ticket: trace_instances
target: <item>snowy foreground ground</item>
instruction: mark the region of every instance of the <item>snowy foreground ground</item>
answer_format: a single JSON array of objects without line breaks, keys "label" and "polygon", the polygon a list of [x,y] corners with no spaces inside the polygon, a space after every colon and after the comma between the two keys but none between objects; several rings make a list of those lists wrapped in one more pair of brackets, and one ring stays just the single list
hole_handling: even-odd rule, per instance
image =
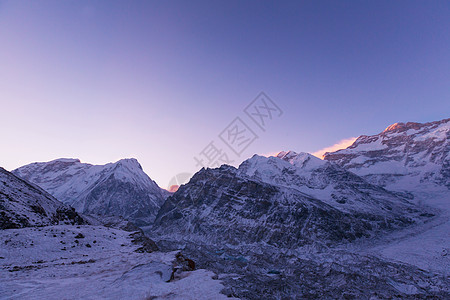
[{"label": "snowy foreground ground", "polygon": [[98,226],[50,226],[46,227],[0,230],[0,299],[170,299],[221,299],[227,297],[219,292],[224,288],[220,281],[213,279],[214,273],[204,270],[187,271],[180,273],[171,281],[167,282],[171,278],[176,252],[167,252],[140,253],[134,252],[139,246],[132,243],[132,239],[129,232]]}]

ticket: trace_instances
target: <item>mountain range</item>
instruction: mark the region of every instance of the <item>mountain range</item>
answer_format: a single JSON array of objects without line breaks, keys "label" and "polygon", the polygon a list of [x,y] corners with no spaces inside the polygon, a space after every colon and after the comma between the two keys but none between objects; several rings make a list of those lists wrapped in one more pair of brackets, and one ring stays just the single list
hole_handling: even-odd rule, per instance
[{"label": "mountain range", "polygon": [[276,157],[255,156],[243,162],[237,169],[230,166],[223,166],[217,169],[203,169],[193,176],[191,180],[166,201],[159,211],[155,224],[156,231],[167,239],[171,234],[177,239],[197,240],[206,243],[228,242],[234,245],[262,242],[291,249],[309,244],[327,244],[352,241],[363,237],[368,238],[380,231],[403,227],[413,224],[423,216],[427,216],[426,211],[420,209],[401,196],[369,183],[360,177],[332,163],[321,160],[309,154],[303,153],[298,154],[291,151],[281,153]]},{"label": "mountain range", "polygon": [[[188,255],[200,261],[202,267],[211,269],[218,273],[232,273],[233,277],[224,277],[231,295],[252,299],[265,295],[275,298],[356,298],[360,299],[387,298],[448,297],[448,288],[437,288],[450,284],[446,275],[450,262],[447,254],[450,250],[448,235],[450,231],[449,213],[450,209],[448,161],[449,119],[422,124],[417,123],[395,124],[376,136],[361,136],[349,148],[326,154],[324,161],[306,153],[282,151],[275,157],[253,156],[238,167],[224,166],[214,169],[202,169],[168,198],[159,211],[152,230],[148,231],[159,244],[171,248],[183,248]],[[423,281],[436,280],[432,285],[419,285]],[[396,270],[389,275],[385,270]]]},{"label": "mountain range", "polygon": [[267,298],[352,298],[363,299],[449,297],[449,279],[445,272],[450,266],[450,242],[447,235],[450,230],[450,160],[449,155],[450,119],[426,123],[395,123],[376,135],[359,137],[348,148],[325,154],[323,160],[304,152],[284,151],[273,157],[254,156],[244,161],[237,168],[226,165],[213,169],[203,168],[173,193],[163,190],[144,173],[136,159],[126,159],[101,166],[82,163],[76,159],[58,159],[50,162],[29,164],[10,172],[0,170],[0,206],[2,218],[7,215],[3,228],[53,225],[62,223],[75,224],[69,217],[61,217],[59,211],[69,212],[83,220],[92,220],[89,216],[82,217],[68,206],[83,214],[94,214],[96,219],[109,220],[110,215],[127,219],[142,227],[163,251],[180,251],[196,261],[198,267],[214,271],[224,284],[223,294],[244,299]]}]

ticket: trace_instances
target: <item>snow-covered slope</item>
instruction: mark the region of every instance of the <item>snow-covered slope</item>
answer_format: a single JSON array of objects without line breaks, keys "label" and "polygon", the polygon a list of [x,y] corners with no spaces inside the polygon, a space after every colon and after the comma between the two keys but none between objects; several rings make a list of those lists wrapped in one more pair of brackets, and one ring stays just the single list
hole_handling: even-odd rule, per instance
[{"label": "snow-covered slope", "polygon": [[219,292],[224,288],[220,281],[213,279],[214,273],[201,269],[193,271],[193,263],[177,251],[165,253],[156,251],[149,253],[140,251],[141,244],[135,239],[135,233],[99,226],[61,226],[0,230],[0,299],[145,299],[230,299]]},{"label": "snow-covered slope", "polygon": [[372,183],[381,185],[391,190],[411,192],[420,198],[424,193],[441,192],[449,193],[450,187],[450,118],[444,120],[426,123],[396,123],[388,127],[381,133],[371,136],[360,136],[349,148],[325,154],[324,159],[328,161],[336,163],[350,171],[363,177]]},{"label": "snow-covered slope", "polygon": [[38,187],[31,184],[7,171],[0,167],[0,229],[11,228],[18,228],[32,226],[41,226],[61,223],[74,224],[83,224],[85,221],[70,207],[61,203],[49,194]]},{"label": "snow-covered slope", "polygon": [[72,206],[79,212],[91,214],[120,216],[134,221],[139,225],[146,225],[152,222],[159,208],[162,204],[168,192],[162,189],[143,172],[142,168],[136,159],[122,159],[117,162],[104,165],[93,165],[82,163],[77,159],[58,159],[53,161],[40,163],[34,163],[18,168],[12,172],[18,176],[40,186],[59,200]]}]

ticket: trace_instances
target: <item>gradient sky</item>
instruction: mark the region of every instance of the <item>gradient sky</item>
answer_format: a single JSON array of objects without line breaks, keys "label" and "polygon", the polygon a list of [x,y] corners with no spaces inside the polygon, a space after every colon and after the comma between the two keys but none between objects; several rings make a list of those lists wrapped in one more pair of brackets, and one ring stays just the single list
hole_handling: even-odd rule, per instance
[{"label": "gradient sky", "polygon": [[79,158],[84,162],[102,164],[127,157],[137,157],[147,174],[165,188],[171,177],[179,173],[196,171],[194,157],[212,141],[224,148],[217,136],[237,115],[253,126],[242,110],[263,90],[283,111],[283,115],[270,122],[265,133],[255,126],[254,131],[259,137],[235,162],[239,162],[255,153],[266,154],[288,149],[313,152],[343,140],[363,134],[376,134],[392,123],[409,121],[424,122],[450,117],[450,1],[444,1],[115,1],[0,1],[0,100],[1,114],[0,137],[0,165],[10,170],[33,161],[46,161],[61,157]]}]

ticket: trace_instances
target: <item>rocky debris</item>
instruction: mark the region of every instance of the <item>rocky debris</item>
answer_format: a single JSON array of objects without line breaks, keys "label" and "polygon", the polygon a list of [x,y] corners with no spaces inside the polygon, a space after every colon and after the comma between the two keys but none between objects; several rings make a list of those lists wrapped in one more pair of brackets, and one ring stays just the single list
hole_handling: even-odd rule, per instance
[{"label": "rocky debris", "polygon": [[150,253],[156,251],[160,250],[159,249],[155,242],[146,236],[143,232],[139,231],[138,231],[131,234],[130,235],[132,238],[132,243],[140,246],[139,248],[135,250],[135,252],[142,253],[147,252],[145,253]]},{"label": "rocky debris", "polygon": [[130,232],[138,231],[142,231],[143,232],[141,228],[137,226],[132,222],[128,221],[124,226],[118,227],[122,230]]},{"label": "rocky debris", "polygon": [[175,254],[175,259],[172,263],[172,273],[169,280],[167,281],[172,281],[176,279],[182,272],[189,271],[194,271],[195,269],[195,262],[192,260],[186,257],[180,252],[179,252]]},{"label": "rocky debris", "polygon": [[[184,247],[183,253],[197,261],[198,267],[214,271],[226,287],[222,292],[228,296],[243,299],[388,299],[447,299],[450,295],[450,281],[448,277],[443,275],[430,273],[409,265],[388,262],[375,257],[329,249],[325,252],[319,253],[308,253],[305,248],[302,253],[293,254],[285,253],[276,248],[258,245],[249,245],[236,248],[229,248],[223,245],[213,246],[200,246],[196,243],[183,243]],[[179,248],[180,244],[176,242],[157,241],[167,247]]]},{"label": "rocky debris", "polygon": [[78,233],[75,237],[77,239],[84,238],[84,235],[82,233]]},{"label": "rocky debris", "polygon": [[75,209],[71,207],[60,207],[62,208],[58,208],[54,217],[53,220],[56,224],[63,223],[67,223],[75,225],[85,225],[89,224],[87,220],[75,211]]}]

